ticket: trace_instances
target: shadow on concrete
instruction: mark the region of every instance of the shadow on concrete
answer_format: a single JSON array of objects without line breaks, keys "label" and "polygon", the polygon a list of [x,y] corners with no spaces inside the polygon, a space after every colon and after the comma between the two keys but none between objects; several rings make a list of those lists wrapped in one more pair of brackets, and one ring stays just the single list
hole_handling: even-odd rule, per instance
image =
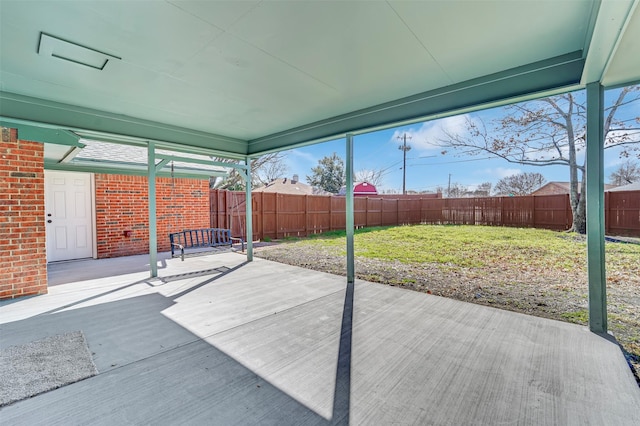
[{"label": "shadow on concrete", "polygon": [[352,334],[353,309],[354,295],[354,283],[348,283],[346,289],[341,328],[339,349],[334,397],[334,404],[331,425],[349,425],[351,385],[351,364]]},{"label": "shadow on concrete", "polygon": [[[149,255],[138,255],[133,256],[99,259],[85,259],[47,263],[48,286],[54,286],[73,282],[91,280],[97,279],[150,271],[149,260]],[[166,269],[167,265],[167,260],[171,256],[167,253],[158,253],[158,270]]]},{"label": "shadow on concrete", "polygon": [[70,421],[76,424],[122,424],[183,423],[208,424],[347,425],[349,421],[353,284],[347,287],[342,319],[332,420],[326,419],[215,347],[163,315],[163,311],[174,305],[177,299],[244,266],[246,262],[195,284],[183,292],[166,297],[156,293],[78,308],[73,307],[145,282],[141,280],[26,319],[0,325],[2,347],[16,345],[69,331],[82,330],[85,336],[100,374],[89,379],[15,403],[0,410],[3,421],[9,424],[60,424]]}]

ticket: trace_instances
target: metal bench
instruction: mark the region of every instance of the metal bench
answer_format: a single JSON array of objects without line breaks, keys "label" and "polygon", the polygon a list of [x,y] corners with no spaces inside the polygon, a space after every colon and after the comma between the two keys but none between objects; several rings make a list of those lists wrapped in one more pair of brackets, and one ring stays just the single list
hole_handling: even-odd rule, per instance
[{"label": "metal bench", "polygon": [[240,242],[243,253],[244,251],[244,240],[240,238],[232,237],[230,229],[214,228],[205,228],[201,229],[184,230],[180,232],[170,233],[169,235],[171,246],[171,257],[177,257],[176,249],[180,249],[180,257],[184,262],[185,254],[185,249],[206,248],[215,248],[225,246],[233,247],[234,242]]}]

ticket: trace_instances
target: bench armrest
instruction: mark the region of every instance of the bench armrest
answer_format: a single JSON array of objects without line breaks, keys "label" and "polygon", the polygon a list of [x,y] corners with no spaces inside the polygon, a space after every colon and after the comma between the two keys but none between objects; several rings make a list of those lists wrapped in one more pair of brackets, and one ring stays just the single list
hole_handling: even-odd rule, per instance
[{"label": "bench armrest", "polygon": [[231,240],[234,241],[239,241],[241,244],[241,250],[243,253],[245,249],[244,246],[244,240],[241,238],[235,237],[231,237]]},{"label": "bench armrest", "polygon": [[173,253],[173,247],[175,247],[180,248],[181,252],[181,260],[184,261],[184,246],[180,244],[174,243],[172,243],[172,255]]}]

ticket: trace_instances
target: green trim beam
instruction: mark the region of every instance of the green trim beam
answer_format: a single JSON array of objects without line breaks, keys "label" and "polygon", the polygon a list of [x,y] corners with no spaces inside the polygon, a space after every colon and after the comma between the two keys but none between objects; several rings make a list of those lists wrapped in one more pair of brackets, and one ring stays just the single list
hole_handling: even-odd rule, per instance
[{"label": "green trim beam", "polygon": [[246,155],[247,142],[239,139],[190,129],[98,110],[0,91],[0,117],[10,120],[21,120],[31,122],[35,124],[40,123],[73,131],[87,131],[93,134],[97,140],[103,140],[107,141],[106,136],[110,134],[112,138],[139,139],[150,141],[161,141],[186,148],[197,147],[211,151],[215,150],[232,154],[239,154]]},{"label": "green trim beam", "polygon": [[248,155],[255,155],[280,149],[290,148],[311,141],[325,141],[342,137],[349,133],[358,133],[377,128],[394,126],[404,122],[439,118],[470,107],[481,109],[495,102],[504,104],[517,101],[536,93],[542,95],[554,90],[576,86],[580,84],[584,62],[582,50],[526,65],[502,72],[433,90],[341,115],[249,141]]},{"label": "green trim beam", "polygon": [[354,202],[353,179],[353,135],[349,133],[346,136],[346,159],[345,163],[346,169],[346,209],[346,240],[347,262],[347,283],[350,284],[354,283],[355,277],[354,244]]},{"label": "green trim beam", "polygon": [[244,174],[245,179],[246,195],[246,212],[246,236],[247,262],[253,261],[253,225],[252,204],[251,181],[251,160],[248,156],[245,161],[247,171]]},{"label": "green trim beam", "polygon": [[217,161],[200,159],[194,159],[194,158],[178,156],[161,154],[157,154],[155,158],[160,158],[169,161],[184,162],[198,164],[213,166],[232,168],[242,170],[246,170],[247,166],[243,164],[229,163]]},{"label": "green trim beam", "polygon": [[[146,165],[132,165],[128,166],[122,163],[116,163],[110,164],[102,162],[92,162],[88,161],[80,163],[78,162],[65,163],[49,160],[45,160],[44,165],[45,170],[53,170],[92,173],[115,174],[133,176],[148,176],[148,169]],[[187,171],[183,169],[185,171],[174,170],[173,177],[206,180],[213,176],[224,176],[227,174],[213,171],[199,171],[193,170]],[[172,177],[171,172],[162,170],[156,172],[156,177]]]},{"label": "green trim beam", "polygon": [[603,86],[598,82],[587,84],[587,136],[586,159],[586,198],[587,257],[589,296],[589,326],[591,331],[598,333],[607,333],[606,271],[605,266],[605,254],[604,197],[604,94]]},{"label": "green trim beam", "polygon": [[[156,150],[161,149],[185,153],[213,156],[241,160],[245,158],[245,154],[232,153],[218,149],[212,149],[201,147],[186,145],[178,145],[165,141],[153,140],[156,145]],[[85,130],[74,130],[75,133],[84,139],[93,140],[135,146],[146,147],[150,140],[123,135],[115,135],[103,132],[97,132]]]},{"label": "green trim beam", "polygon": [[18,138],[22,140],[74,147],[83,148],[86,146],[80,142],[79,143],[80,137],[71,132],[66,130],[43,127],[35,126],[1,118],[0,119],[0,126],[17,129],[18,133]]},{"label": "green trim beam", "polygon": [[158,277],[157,258],[157,217],[156,194],[156,178],[155,155],[155,144],[151,141],[148,145],[148,210],[149,216],[148,220],[149,234],[150,277]]}]

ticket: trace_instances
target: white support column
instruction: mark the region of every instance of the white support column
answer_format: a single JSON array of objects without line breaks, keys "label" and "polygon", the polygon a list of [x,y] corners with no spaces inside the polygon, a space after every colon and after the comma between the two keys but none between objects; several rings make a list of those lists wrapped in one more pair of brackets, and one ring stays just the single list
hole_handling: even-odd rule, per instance
[{"label": "white support column", "polygon": [[156,187],[155,144],[149,141],[148,146],[148,209],[149,249],[150,277],[158,277],[157,264],[157,217],[156,194]]},{"label": "white support column", "polygon": [[346,225],[347,273],[347,283],[354,283],[355,277],[354,246],[354,204],[353,181],[353,134],[346,134],[346,159],[345,163],[346,169],[346,209]]},{"label": "white support column", "polygon": [[253,261],[253,247],[252,240],[253,242],[252,206],[251,183],[251,162],[252,160],[248,157],[246,157],[245,162],[247,168],[244,175],[245,179],[246,193],[246,237],[247,261],[249,262]]},{"label": "white support column", "polygon": [[608,328],[607,321],[606,291],[604,206],[604,93],[602,85],[598,82],[587,84],[587,137],[586,160],[586,220],[587,242],[587,255],[589,298],[589,326],[591,331],[598,333],[606,333]]}]

